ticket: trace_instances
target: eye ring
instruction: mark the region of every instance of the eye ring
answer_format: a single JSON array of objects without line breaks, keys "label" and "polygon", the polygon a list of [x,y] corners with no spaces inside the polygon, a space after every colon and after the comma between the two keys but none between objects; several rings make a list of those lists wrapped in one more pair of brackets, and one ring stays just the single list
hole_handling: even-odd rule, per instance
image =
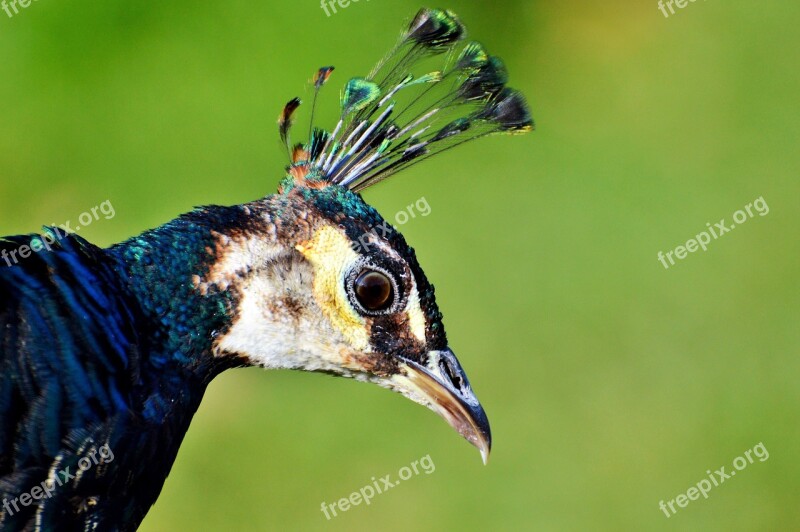
[{"label": "eye ring", "polygon": [[402,292],[397,277],[386,268],[377,265],[370,262],[365,261],[354,266],[346,280],[346,290],[352,305],[360,314],[368,316],[377,316],[390,314],[398,311],[402,302]]}]

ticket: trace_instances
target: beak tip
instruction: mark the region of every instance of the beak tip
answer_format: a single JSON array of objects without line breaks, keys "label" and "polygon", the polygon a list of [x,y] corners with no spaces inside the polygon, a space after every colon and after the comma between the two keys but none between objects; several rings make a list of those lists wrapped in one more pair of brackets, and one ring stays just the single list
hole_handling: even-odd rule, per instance
[{"label": "beak tip", "polygon": [[481,456],[483,463],[484,466],[488,465],[488,461],[490,453],[490,449],[486,448],[481,448],[483,449],[480,449]]},{"label": "beak tip", "polygon": [[482,463],[483,461],[484,466],[488,465],[489,458],[491,453],[492,442],[490,434],[488,432],[488,427],[486,432],[481,434],[473,441],[476,448],[477,447],[481,455]]}]

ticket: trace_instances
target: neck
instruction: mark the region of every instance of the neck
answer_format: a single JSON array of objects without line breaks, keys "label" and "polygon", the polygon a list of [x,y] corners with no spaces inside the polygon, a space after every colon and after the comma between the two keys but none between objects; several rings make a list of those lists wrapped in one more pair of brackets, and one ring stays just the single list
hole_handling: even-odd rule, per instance
[{"label": "neck", "polygon": [[186,370],[205,383],[227,368],[243,365],[241,360],[231,357],[215,357],[212,351],[215,338],[225,333],[238,296],[233,291],[214,286],[198,291],[198,279],[204,278],[219,259],[219,237],[247,226],[246,214],[241,206],[227,207],[212,206],[195,211],[113,247],[109,251],[119,264],[117,268],[134,297],[139,303],[147,320],[149,345],[156,347],[149,353],[148,362],[152,369],[162,373],[171,367]]}]

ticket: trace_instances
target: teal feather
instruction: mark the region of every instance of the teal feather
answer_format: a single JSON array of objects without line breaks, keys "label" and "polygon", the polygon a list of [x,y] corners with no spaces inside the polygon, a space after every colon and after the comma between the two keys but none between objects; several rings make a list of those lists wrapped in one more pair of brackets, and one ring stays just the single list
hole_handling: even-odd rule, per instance
[{"label": "teal feather", "polygon": [[346,85],[342,95],[342,103],[341,103],[343,115],[348,115],[361,110],[378,99],[380,95],[380,88],[376,83],[360,78],[352,78]]}]

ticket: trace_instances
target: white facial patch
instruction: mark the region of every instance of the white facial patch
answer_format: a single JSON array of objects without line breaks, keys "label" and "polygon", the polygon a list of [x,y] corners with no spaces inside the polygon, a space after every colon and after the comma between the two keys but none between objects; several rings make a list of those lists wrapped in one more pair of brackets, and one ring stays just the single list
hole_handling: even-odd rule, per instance
[{"label": "white facial patch", "polygon": [[248,273],[236,277],[234,289],[240,294],[234,320],[230,329],[215,342],[215,351],[219,357],[233,353],[247,358],[252,364],[271,369],[303,369],[311,371],[333,371],[346,374],[349,369],[358,369],[354,362],[357,352],[349,347],[343,335],[333,327],[319,307],[312,290],[314,267],[298,255],[285,251],[281,254],[259,255],[255,258],[251,255],[249,261],[246,256],[234,256],[255,248],[255,243],[230,252],[219,264],[240,265],[247,264],[242,271]]},{"label": "white facial patch", "polygon": [[216,250],[208,250],[209,254],[214,254],[219,258],[204,277],[195,276],[193,280],[196,287],[204,296],[212,286],[216,286],[220,291],[226,290],[249,271],[253,264],[265,263],[276,258],[283,251],[280,247],[263,238],[245,237],[232,238],[217,232],[211,232],[216,240]]}]

